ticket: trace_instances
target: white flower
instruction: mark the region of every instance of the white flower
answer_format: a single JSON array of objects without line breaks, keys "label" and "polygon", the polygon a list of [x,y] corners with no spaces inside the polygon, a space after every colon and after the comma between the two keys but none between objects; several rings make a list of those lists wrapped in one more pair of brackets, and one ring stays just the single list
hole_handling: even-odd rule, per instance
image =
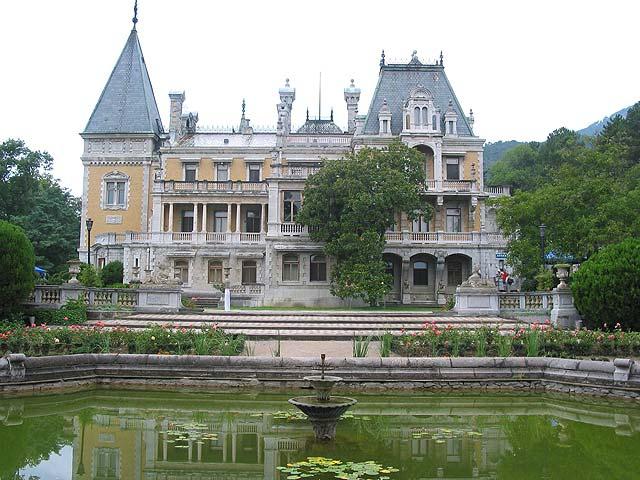
[{"label": "white flower", "polygon": [[155,341],[156,340],[154,335],[153,337],[152,335],[151,340]]},{"label": "white flower", "polygon": [[60,343],[60,340],[58,338],[54,338],[54,343]]}]

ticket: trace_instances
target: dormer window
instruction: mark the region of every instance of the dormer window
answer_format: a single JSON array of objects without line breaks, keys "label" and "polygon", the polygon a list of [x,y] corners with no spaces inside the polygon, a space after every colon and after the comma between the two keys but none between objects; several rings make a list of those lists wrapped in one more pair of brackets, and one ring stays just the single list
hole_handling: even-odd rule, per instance
[{"label": "dormer window", "polygon": [[425,88],[419,86],[411,91],[409,97],[404,106],[404,117],[405,121],[404,128],[405,131],[428,131],[430,132],[437,131],[437,117],[432,94]]}]

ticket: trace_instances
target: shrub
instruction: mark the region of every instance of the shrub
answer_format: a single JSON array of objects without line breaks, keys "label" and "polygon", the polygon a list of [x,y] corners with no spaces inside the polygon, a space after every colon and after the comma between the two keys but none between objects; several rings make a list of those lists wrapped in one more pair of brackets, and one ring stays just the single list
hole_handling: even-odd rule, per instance
[{"label": "shrub", "polygon": [[536,286],[537,291],[547,291],[551,290],[554,286],[554,279],[553,272],[547,269],[543,269],[535,276]]},{"label": "shrub", "polygon": [[93,265],[83,264],[80,267],[80,274],[78,275],[78,279],[83,286],[90,287],[98,287],[102,286],[100,278],[96,269]]},{"label": "shrub", "polygon": [[105,265],[102,269],[100,273],[101,281],[103,285],[122,284],[123,280],[123,266],[122,262],[118,261],[112,261]]},{"label": "shrub", "polygon": [[0,318],[3,318],[19,309],[33,289],[35,284],[35,258],[33,246],[21,228],[5,221],[0,221]]},{"label": "shrub", "polygon": [[623,242],[605,247],[582,264],[578,271],[572,277],[571,285],[576,307],[583,317],[585,325],[592,328],[608,325],[612,327],[618,323],[625,329],[640,330],[640,258],[640,239],[628,239]]},{"label": "shrub", "polygon": [[84,301],[69,299],[64,306],[59,309],[40,309],[29,312],[28,315],[34,315],[37,324],[58,325],[79,325],[85,323],[87,320],[87,307]]}]

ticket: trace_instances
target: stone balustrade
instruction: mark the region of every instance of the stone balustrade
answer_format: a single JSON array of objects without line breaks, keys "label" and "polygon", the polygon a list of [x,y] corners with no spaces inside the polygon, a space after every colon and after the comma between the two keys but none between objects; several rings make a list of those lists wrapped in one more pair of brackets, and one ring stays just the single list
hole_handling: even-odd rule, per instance
[{"label": "stone balustrade", "polygon": [[300,166],[292,164],[287,164],[285,165],[280,165],[278,169],[278,178],[293,179],[305,179],[319,171],[320,167],[316,166]]},{"label": "stone balustrade", "polygon": [[479,193],[478,184],[475,180],[449,180],[445,179],[441,180],[431,179],[425,180],[424,189],[425,192],[470,192]]},{"label": "stone balustrade", "polygon": [[539,312],[549,312],[553,307],[553,292],[520,292],[498,293],[499,307],[501,311],[517,310],[522,311]]},{"label": "stone balustrade", "polygon": [[160,180],[154,182],[154,192],[159,193],[221,193],[225,194],[234,193],[250,193],[255,194],[260,193],[267,194],[267,182],[231,181],[216,181],[204,180],[188,181],[166,180]]},{"label": "stone balustrade", "polygon": [[100,234],[96,236],[95,244],[102,245],[143,244],[152,244],[156,245],[173,244],[191,244],[195,245],[218,244],[229,244],[264,243],[266,233],[238,232],[128,232],[121,234]]},{"label": "stone balustrade", "polygon": [[497,232],[413,232],[404,231],[402,232],[389,232],[385,233],[386,243],[393,244],[483,244],[487,244],[501,246],[506,246],[508,242],[508,238]]},{"label": "stone balustrade", "polygon": [[490,197],[507,196],[511,195],[511,186],[486,186],[484,189],[485,193],[489,194]]},{"label": "stone balustrade", "polygon": [[163,312],[177,312],[181,307],[181,288],[175,286],[171,287],[143,285],[137,288],[90,288],[75,284],[64,284],[60,285],[36,285],[26,303],[27,305],[42,308],[60,308],[70,299],[82,299],[87,305],[89,309],[109,307],[120,308],[126,308],[138,311]]}]

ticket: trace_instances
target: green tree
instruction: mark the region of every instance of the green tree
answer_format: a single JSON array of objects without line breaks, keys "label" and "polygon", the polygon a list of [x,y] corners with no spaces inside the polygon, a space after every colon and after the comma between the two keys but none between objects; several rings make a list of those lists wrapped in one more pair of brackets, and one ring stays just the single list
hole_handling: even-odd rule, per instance
[{"label": "green tree", "polygon": [[121,284],[123,281],[123,266],[122,262],[118,261],[112,261],[105,265],[102,269],[100,273],[102,284],[106,286],[114,284]]},{"label": "green tree", "polygon": [[80,274],[78,275],[78,279],[81,284],[87,287],[101,287],[102,285],[101,278],[97,270],[94,265],[90,265],[83,263],[80,267]]},{"label": "green tree", "polygon": [[581,265],[577,272],[573,275],[571,285],[576,307],[583,317],[586,325],[593,328],[602,327],[605,323],[612,327],[619,322],[624,329],[640,330],[640,312],[637,308],[640,304],[640,240],[630,238],[620,243],[607,246],[594,255]]},{"label": "green tree", "polygon": [[383,150],[364,148],[357,153],[340,160],[326,162],[320,171],[307,180],[304,191],[304,204],[296,220],[309,227],[312,240],[325,242],[325,253],[336,261],[331,278],[331,293],[342,298],[357,298],[374,305],[390,289],[390,279],[385,272],[385,265],[382,258],[385,242],[384,233],[395,223],[398,212],[406,212],[412,219],[419,211],[428,219],[432,212],[431,207],[420,194],[424,179],[424,158],[421,153],[399,142],[393,142]]},{"label": "green tree", "polygon": [[0,145],[0,218],[22,227],[33,244],[38,265],[53,273],[64,270],[66,261],[76,256],[76,251],[80,227],[80,200],[63,187],[51,176],[52,158],[48,153],[30,150],[22,140],[8,139]]},{"label": "green tree", "polygon": [[0,318],[19,310],[22,303],[34,288],[35,273],[34,275],[35,258],[32,245],[20,227],[0,220]]}]

